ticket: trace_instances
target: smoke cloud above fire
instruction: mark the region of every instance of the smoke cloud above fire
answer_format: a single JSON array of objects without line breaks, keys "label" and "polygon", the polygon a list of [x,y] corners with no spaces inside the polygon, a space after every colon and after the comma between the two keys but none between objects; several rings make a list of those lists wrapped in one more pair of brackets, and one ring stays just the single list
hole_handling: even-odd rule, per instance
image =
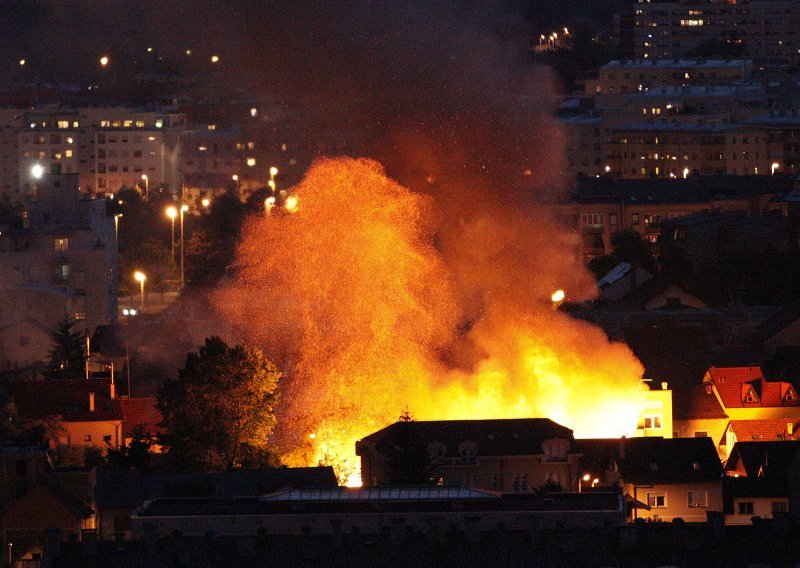
[{"label": "smoke cloud above fire", "polygon": [[527,52],[531,24],[511,1],[462,1],[453,3],[350,0],[345,2],[231,3],[226,17],[241,24],[222,57],[237,62],[237,70],[266,94],[308,114],[318,159],[292,193],[299,198],[299,209],[291,214],[279,209],[249,222],[238,251],[236,275],[214,295],[217,307],[250,341],[262,346],[286,374],[277,443],[286,461],[293,465],[333,462],[343,479],[352,479],[358,467],[353,457],[355,440],[391,422],[406,408],[418,419],[487,418],[545,416],[574,428],[579,436],[621,435],[634,426],[639,407],[641,367],[626,346],[609,342],[602,331],[551,309],[550,294],[561,287],[574,300],[592,296],[593,278],[540,202],[562,193],[563,135],[554,118],[555,86],[550,70],[532,64]]}]

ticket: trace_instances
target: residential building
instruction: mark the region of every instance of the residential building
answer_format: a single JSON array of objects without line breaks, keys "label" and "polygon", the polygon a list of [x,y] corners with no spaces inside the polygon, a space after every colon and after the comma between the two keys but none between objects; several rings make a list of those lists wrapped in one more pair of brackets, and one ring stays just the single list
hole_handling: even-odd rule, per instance
[{"label": "residential building", "polygon": [[662,233],[662,223],[666,220],[676,219],[703,212],[722,213],[738,212],[747,217],[758,217],[770,211],[779,211],[782,216],[786,207],[781,197],[792,190],[793,180],[782,176],[750,176],[746,177],[720,176],[704,176],[685,179],[641,179],[587,178],[580,180],[574,193],[568,200],[549,205],[563,232],[562,237],[566,246],[574,246],[586,261],[613,252],[612,237],[617,232],[631,230],[640,234],[642,238],[655,245]]},{"label": "residential building", "polygon": [[697,384],[685,387],[676,392],[674,411],[675,421],[674,420],[675,437],[685,438],[702,437],[709,437],[717,447],[721,459],[726,459],[728,451],[726,444],[726,433],[730,420],[711,389],[704,385]]},{"label": "residential building", "polygon": [[64,379],[60,380],[29,381],[13,382],[10,386],[10,392],[20,419],[46,421],[53,418],[58,419],[65,430],[58,440],[52,440],[66,446],[95,447],[102,450],[119,449],[123,444],[123,415],[111,381],[107,379]]},{"label": "residential building", "polygon": [[0,110],[0,191],[9,195],[16,201],[23,201],[37,183],[32,174],[32,166],[40,166],[47,172],[78,174],[78,187],[83,194],[113,193],[124,187],[148,190],[165,184],[175,190],[183,184],[181,138],[186,125],[185,115],[168,109],[154,110],[117,107],[62,108],[48,107]]},{"label": "residential building", "polygon": [[407,451],[424,452],[423,461],[428,461],[432,468],[430,474],[440,485],[467,487],[504,492],[525,493],[532,492],[549,482],[569,488],[575,475],[578,457],[570,448],[574,438],[571,430],[545,418],[524,419],[429,421],[397,422],[356,442],[356,452],[361,458],[361,473],[364,486],[386,485],[393,481],[395,463],[394,448],[398,445],[408,445],[410,439],[416,439],[418,446]]},{"label": "residential building", "polygon": [[785,516],[789,513],[789,477],[792,470],[792,465],[800,448],[800,441],[773,441],[769,442],[736,442],[725,465],[726,524],[751,524],[753,517],[768,519]]},{"label": "residential building", "polygon": [[52,345],[51,333],[66,316],[79,321],[75,330],[90,333],[98,326],[115,322],[117,305],[116,262],[116,245],[113,218],[107,214],[106,201],[81,199],[78,190],[78,174],[53,174],[47,173],[33,186],[25,201],[25,229],[3,229],[0,235],[0,356],[0,367],[7,368],[45,360]]},{"label": "residential building", "polygon": [[625,61],[615,60],[600,67],[597,80],[586,81],[586,95],[603,94],[609,95],[641,92],[662,87],[678,87],[716,85],[749,80],[752,76],[753,62],[745,59],[725,60],[668,59],[661,58],[657,60],[651,58]]},{"label": "residential building", "polygon": [[660,384],[652,385],[646,390],[643,409],[638,421],[636,430],[632,433],[632,437],[650,437],[673,438],[673,412],[672,391],[668,387],[668,382],[661,382]]},{"label": "residential building", "polygon": [[634,37],[636,57],[640,59],[667,59],[690,56],[705,49],[723,46],[740,49],[744,54],[761,64],[778,61],[785,65],[797,63],[800,46],[795,32],[800,22],[800,8],[793,0],[755,0],[747,2],[717,2],[713,0],[637,0],[634,4]]}]

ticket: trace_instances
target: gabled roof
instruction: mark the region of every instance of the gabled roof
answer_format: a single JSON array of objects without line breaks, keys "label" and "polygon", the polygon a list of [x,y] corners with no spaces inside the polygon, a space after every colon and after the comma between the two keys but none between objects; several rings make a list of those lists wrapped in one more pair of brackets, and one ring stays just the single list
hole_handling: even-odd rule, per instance
[{"label": "gabled roof", "polygon": [[438,442],[444,444],[448,455],[458,455],[459,444],[468,441],[473,442],[478,446],[477,454],[483,456],[514,455],[538,455],[543,453],[542,444],[547,439],[558,438],[574,440],[573,431],[546,418],[527,418],[521,419],[468,420],[397,422],[364,438],[359,444],[372,444],[387,447],[402,439],[402,429],[412,424],[420,440],[424,443]]},{"label": "gabled roof", "polygon": [[723,471],[714,442],[711,438],[679,438],[667,439],[655,438],[631,438],[625,440],[624,453],[619,459],[619,469],[623,481],[638,484],[712,482],[722,479]]},{"label": "gabled roof", "polygon": [[[38,420],[53,416],[61,416],[63,422],[111,421],[123,420],[118,399],[112,400],[110,396],[110,381],[106,379],[65,379],[63,380],[28,381],[13,382],[10,386],[10,391],[20,417],[24,419]],[[90,392],[95,394],[95,410],[91,412],[89,408]]]},{"label": "gabled roof", "polygon": [[[82,501],[61,485],[45,476],[24,495],[12,503],[4,513],[17,509],[25,511],[29,501],[28,497],[38,492],[45,492],[49,494],[79,519],[88,519],[94,516],[94,511]],[[35,515],[41,511],[30,509],[30,514]],[[41,503],[37,500],[33,502],[34,506],[40,507]]]},{"label": "gabled roof", "polygon": [[692,385],[673,390],[673,419],[678,420],[703,419],[723,419],[727,417],[713,392],[708,394],[704,385]]},{"label": "gabled roof", "polygon": [[235,497],[256,496],[286,489],[317,487],[335,488],[338,484],[332,467],[319,467],[293,468],[265,468],[249,470],[234,470],[229,472],[150,475],[141,475],[134,471],[112,472],[99,472],[95,492],[99,508],[135,508],[148,499],[183,496]]},{"label": "gabled roof", "polygon": [[163,417],[156,407],[157,401],[157,397],[140,397],[138,398],[125,398],[119,399],[119,404],[123,417],[123,437],[130,437],[134,430],[138,427],[151,434],[158,434],[163,432],[163,428],[160,425]]},{"label": "gabled roof", "polygon": [[731,451],[730,457],[726,463],[725,470],[729,472],[738,472],[741,477],[758,477],[788,479],[789,469],[791,464],[800,447],[800,441],[787,441],[747,442],[737,442]]},{"label": "gabled roof", "polygon": [[[797,439],[798,436],[797,427],[800,420],[800,416],[794,420],[779,419],[759,420],[731,420],[728,426],[728,430],[736,435],[736,440],[742,442],[758,441],[769,442]],[[788,433],[787,425],[791,425],[792,434]]]},{"label": "gabled roof", "polygon": [[767,381],[758,365],[749,367],[726,367],[722,368],[712,367],[708,369],[704,381],[711,382],[718,393],[725,408],[794,407],[800,407],[800,398],[791,383],[780,381]]}]

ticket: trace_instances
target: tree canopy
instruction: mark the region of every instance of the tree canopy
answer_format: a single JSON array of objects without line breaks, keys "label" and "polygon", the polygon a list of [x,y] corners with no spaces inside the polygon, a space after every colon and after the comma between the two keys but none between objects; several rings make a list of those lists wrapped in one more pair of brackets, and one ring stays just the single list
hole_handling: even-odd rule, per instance
[{"label": "tree canopy", "polygon": [[207,471],[225,471],[240,467],[272,464],[267,439],[275,424],[276,389],[280,374],[274,365],[256,348],[238,345],[230,348],[220,337],[209,337],[197,353],[189,353],[178,378],[164,383],[158,392],[158,407],[163,417],[162,425],[167,431],[160,441],[169,447],[167,457],[171,467],[178,470],[199,469]]}]

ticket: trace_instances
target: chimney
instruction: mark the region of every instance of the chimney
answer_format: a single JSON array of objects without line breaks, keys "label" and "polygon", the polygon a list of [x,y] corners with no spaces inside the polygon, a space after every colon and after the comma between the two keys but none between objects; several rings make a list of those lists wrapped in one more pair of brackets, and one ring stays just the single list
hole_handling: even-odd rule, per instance
[{"label": "chimney", "polygon": [[89,396],[89,411],[94,413],[95,409],[95,393],[90,391]]}]

